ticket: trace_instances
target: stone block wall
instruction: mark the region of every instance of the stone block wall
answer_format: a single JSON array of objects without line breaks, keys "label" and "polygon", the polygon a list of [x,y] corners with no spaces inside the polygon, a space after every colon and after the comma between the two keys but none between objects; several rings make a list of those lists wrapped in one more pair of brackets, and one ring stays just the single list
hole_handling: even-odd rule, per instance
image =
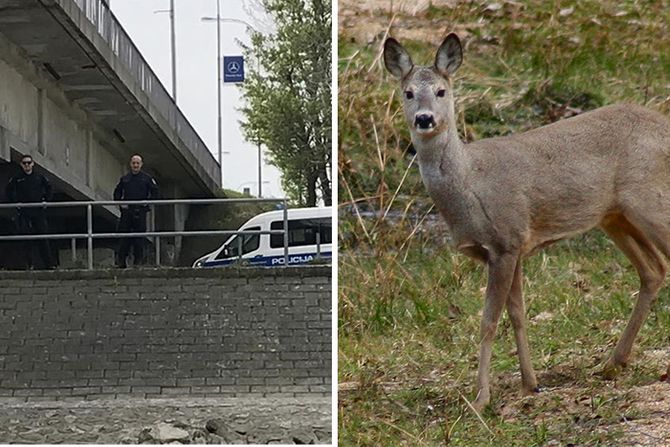
[{"label": "stone block wall", "polygon": [[28,400],[64,399],[69,400],[132,397],[192,396],[213,397],[329,395],[332,383],[331,370],[331,268],[327,266],[285,268],[194,269],[157,269],[88,271],[0,272],[0,397],[19,397]]}]

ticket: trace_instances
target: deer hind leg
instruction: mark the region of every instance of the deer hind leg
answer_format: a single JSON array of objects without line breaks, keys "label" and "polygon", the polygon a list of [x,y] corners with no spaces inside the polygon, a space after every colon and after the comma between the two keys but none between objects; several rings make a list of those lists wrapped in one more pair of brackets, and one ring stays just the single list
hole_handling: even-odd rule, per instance
[{"label": "deer hind leg", "polygon": [[488,277],[485,301],[480,330],[480,348],[478,378],[478,390],[477,397],[473,405],[476,410],[481,411],[490,401],[490,388],[489,375],[492,347],[498,322],[509,295],[519,254],[507,254],[490,257],[488,263]]},{"label": "deer hind leg", "polygon": [[521,372],[522,392],[525,395],[539,392],[536,376],[532,366],[526,330],[526,324],[525,307],[522,292],[522,283],[523,279],[521,258],[518,258],[509,295],[506,305],[508,314],[514,330]]},{"label": "deer hind leg", "polygon": [[605,365],[603,373],[606,378],[610,379],[616,377],[623,367],[627,364],[635,338],[647,316],[666,275],[667,266],[659,250],[653,243],[659,240],[658,235],[651,236],[650,232],[645,231],[647,226],[638,222],[634,224],[628,219],[620,215],[604,224],[603,228],[627,257],[636,269],[640,278],[640,289],[638,298],[628,323],[610,358]]}]

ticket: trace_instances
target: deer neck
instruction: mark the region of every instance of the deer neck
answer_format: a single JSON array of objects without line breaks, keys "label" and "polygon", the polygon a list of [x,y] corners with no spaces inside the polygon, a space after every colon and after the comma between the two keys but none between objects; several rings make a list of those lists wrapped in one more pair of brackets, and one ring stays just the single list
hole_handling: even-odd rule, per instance
[{"label": "deer neck", "polygon": [[472,234],[473,210],[477,209],[477,202],[468,180],[471,162],[470,157],[463,144],[459,138],[453,111],[453,102],[450,102],[445,127],[438,126],[439,131],[432,135],[424,135],[412,133],[413,142],[417,151],[417,156],[423,182],[436,207],[445,219],[449,227],[453,242],[458,246],[472,243]]},{"label": "deer neck", "polygon": [[428,136],[412,132],[412,140],[417,152],[419,166],[424,183],[431,195],[435,193],[454,195],[462,195],[469,164],[469,160],[463,144],[458,135],[456,124],[453,99],[449,98],[445,122],[439,127],[439,131]]}]

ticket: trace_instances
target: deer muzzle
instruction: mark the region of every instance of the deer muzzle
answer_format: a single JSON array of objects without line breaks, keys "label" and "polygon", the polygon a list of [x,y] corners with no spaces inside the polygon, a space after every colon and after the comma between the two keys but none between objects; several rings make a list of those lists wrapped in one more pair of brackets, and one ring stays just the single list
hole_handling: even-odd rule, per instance
[{"label": "deer muzzle", "polygon": [[435,122],[434,118],[432,114],[423,113],[415,115],[414,125],[417,129],[424,130],[429,130],[435,128]]}]

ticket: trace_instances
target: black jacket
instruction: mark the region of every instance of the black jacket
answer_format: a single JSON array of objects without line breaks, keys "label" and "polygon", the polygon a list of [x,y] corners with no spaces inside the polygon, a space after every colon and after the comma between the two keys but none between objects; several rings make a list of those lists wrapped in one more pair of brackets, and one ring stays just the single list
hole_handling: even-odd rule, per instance
[{"label": "black jacket", "polygon": [[113,196],[115,201],[126,200],[150,200],[158,198],[158,187],[154,178],[142,171],[137,174],[129,173],[121,177],[114,191]]},{"label": "black jacket", "polygon": [[23,203],[49,201],[52,197],[52,187],[46,177],[34,171],[29,175],[23,172],[11,178],[6,188],[6,198],[9,203]]}]

